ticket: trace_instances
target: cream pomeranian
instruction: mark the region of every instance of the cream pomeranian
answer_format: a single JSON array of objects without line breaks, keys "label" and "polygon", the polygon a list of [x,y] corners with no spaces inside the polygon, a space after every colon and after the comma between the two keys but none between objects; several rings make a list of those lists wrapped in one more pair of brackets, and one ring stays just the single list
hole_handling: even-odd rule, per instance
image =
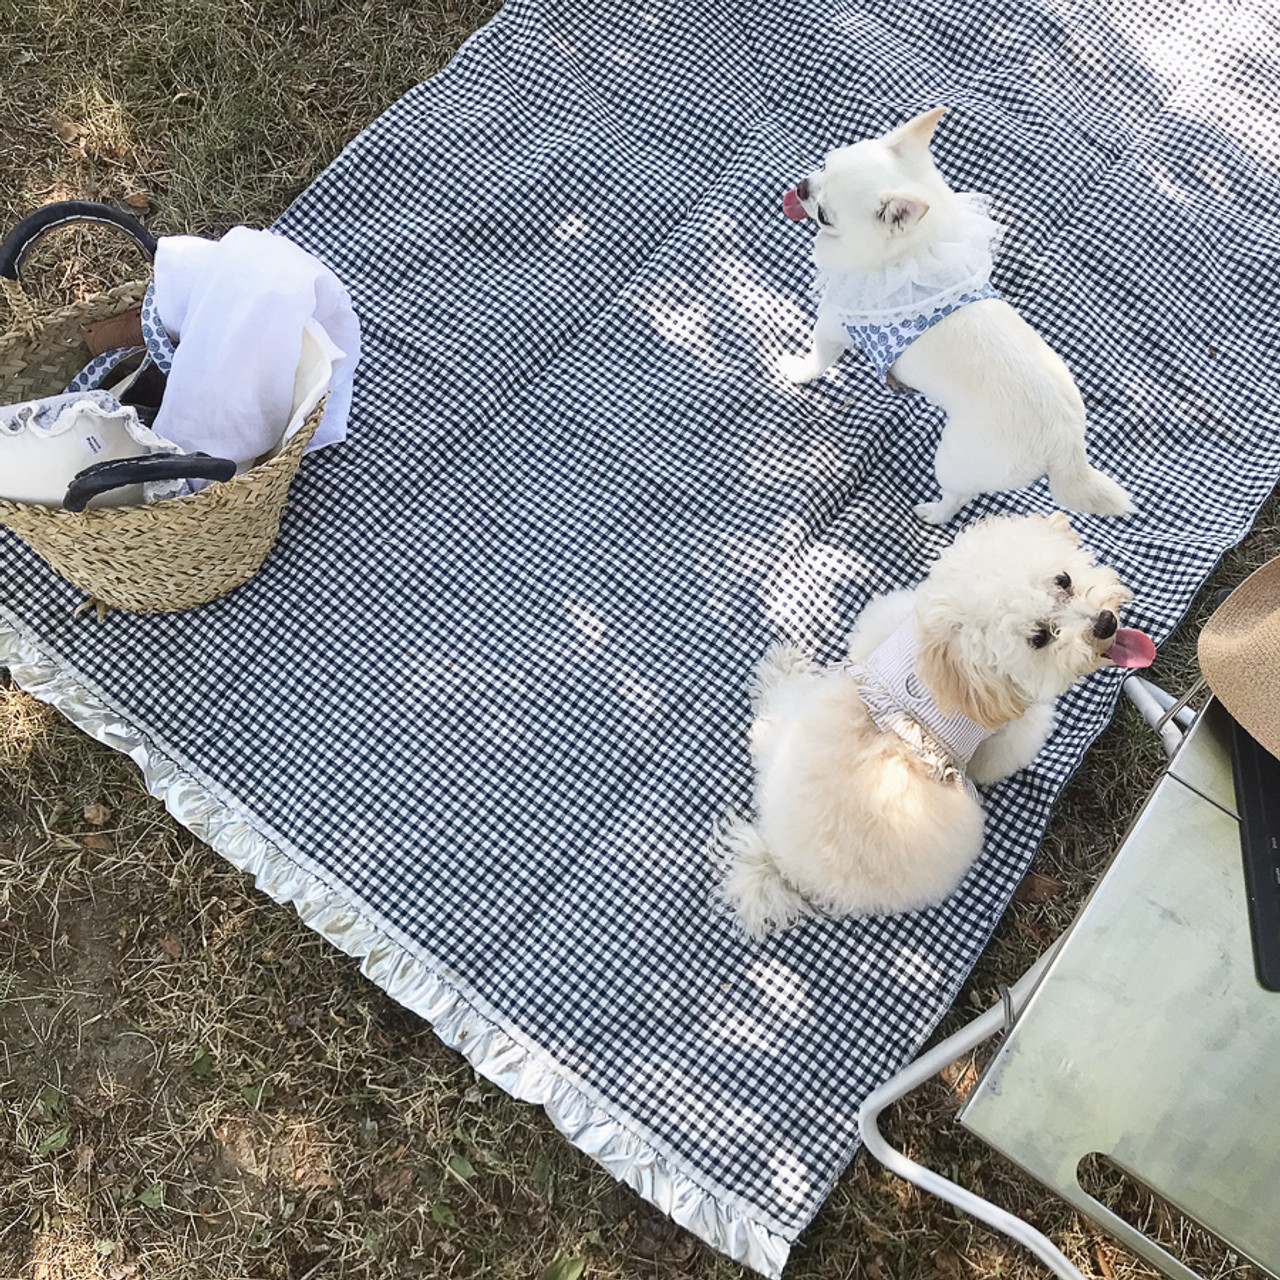
[{"label": "cream pomeranian", "polygon": [[1028,765],[1052,729],[1054,700],[1080,678],[1110,663],[1132,668],[1150,665],[1155,648],[1143,632],[1118,628],[1117,611],[1132,597],[1111,568],[1096,566],[1061,512],[1048,516],[990,517],[961,532],[918,587],[875,598],[864,609],[847,641],[849,662],[823,668],[797,646],[775,644],[758,664],[750,688],[755,716],[751,737],[757,817],[753,824],[734,817],[718,833],[713,852],[724,874],[720,892],[748,935],[759,939],[816,908],[833,915],[894,913],[936,905],[955,889],[983,847],[983,809],[973,783],[990,784]]},{"label": "cream pomeranian", "polygon": [[977,494],[1020,488],[1047,474],[1055,503],[1067,509],[1103,515],[1123,515],[1135,509],[1124,489],[1088,463],[1085,444],[1085,405],[1066,365],[991,285],[992,249],[1001,232],[984,197],[951,191],[936,168],[928,147],[944,108],[936,108],[885,135],[831,151],[823,166],[784,195],[784,213],[816,224],[813,253],[821,296],[810,354],[785,358],[780,370],[791,382],[810,382],[832,366],[850,345],[863,348],[880,376],[919,391],[948,414],[934,463],[941,499],[916,506],[916,514],[931,525],[945,523]]}]

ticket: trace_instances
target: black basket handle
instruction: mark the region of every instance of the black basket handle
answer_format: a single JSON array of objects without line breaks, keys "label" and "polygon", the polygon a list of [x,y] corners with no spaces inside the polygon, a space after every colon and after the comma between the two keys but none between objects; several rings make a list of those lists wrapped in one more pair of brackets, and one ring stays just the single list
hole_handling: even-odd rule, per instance
[{"label": "black basket handle", "polygon": [[84,469],[75,475],[68,487],[63,506],[67,511],[82,512],[90,500],[100,494],[122,486],[162,480],[183,479],[228,480],[236,473],[235,461],[197,453],[188,455],[153,455],[100,462]]},{"label": "black basket handle", "polygon": [[0,244],[0,278],[16,283],[21,264],[40,237],[54,228],[78,222],[89,222],[111,226],[124,232],[135,241],[150,261],[154,261],[157,245],[156,239],[135,217],[104,204],[84,201],[61,201],[46,205],[23,218]]}]

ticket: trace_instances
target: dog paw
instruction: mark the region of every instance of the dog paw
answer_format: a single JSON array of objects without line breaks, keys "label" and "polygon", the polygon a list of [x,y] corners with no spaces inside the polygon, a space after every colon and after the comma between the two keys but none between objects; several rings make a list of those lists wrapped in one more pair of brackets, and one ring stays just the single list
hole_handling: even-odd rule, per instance
[{"label": "dog paw", "polygon": [[778,365],[778,370],[784,379],[796,385],[801,385],[812,381],[818,376],[819,372],[810,356],[787,355],[781,358]]},{"label": "dog paw", "polygon": [[785,642],[774,642],[756,665],[749,678],[747,687],[753,711],[759,713],[768,699],[770,692],[780,684],[795,677],[812,675],[818,668],[813,658],[806,650]]},{"label": "dog paw", "polygon": [[950,504],[943,501],[928,503],[922,503],[915,506],[913,510],[916,517],[926,524],[937,526],[947,523],[954,514],[954,510]]}]

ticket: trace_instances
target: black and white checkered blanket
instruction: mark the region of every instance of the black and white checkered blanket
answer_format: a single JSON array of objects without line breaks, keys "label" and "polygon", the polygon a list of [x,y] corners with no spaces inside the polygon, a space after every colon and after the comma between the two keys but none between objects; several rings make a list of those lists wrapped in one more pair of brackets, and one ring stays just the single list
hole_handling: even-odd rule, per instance
[{"label": "black and white checkered blanket", "polygon": [[[749,794],[747,672],[772,637],[808,637],[830,659],[868,595],[917,581],[950,534],[916,523],[910,505],[930,497],[939,414],[919,397],[890,393],[854,355],[813,386],[793,389],[774,370],[813,317],[807,231],[781,216],[780,194],[827,150],[945,102],[934,153],[953,186],[991,193],[1007,232],[994,280],[1073,368],[1089,407],[1091,455],[1141,503],[1140,518],[1076,524],[1137,591],[1129,622],[1163,638],[1223,550],[1241,537],[1280,472],[1275,356],[1280,335],[1277,43],[1274,10],[1242,0],[774,0],[513,0],[442,73],[409,93],[363,133],[287,212],[279,227],[328,261],[353,291],[367,343],[348,442],[304,464],[274,557],[253,583],[195,614],[71,623],[77,596],[5,533],[0,659],[97,735],[133,753],[175,813],[338,944],[509,1091],[542,1103],[573,1140],[717,1247],[773,1274],[853,1153],[859,1102],[916,1050],[954,996],[1033,856],[1056,795],[1113,709],[1119,672],[1099,673],[1067,699],[1058,731],[1035,765],[990,793],[987,852],[952,899],[936,910],[889,919],[807,923],[761,946],[744,943],[712,908],[708,832]],[[973,504],[960,518],[1050,507],[1044,485]]]}]

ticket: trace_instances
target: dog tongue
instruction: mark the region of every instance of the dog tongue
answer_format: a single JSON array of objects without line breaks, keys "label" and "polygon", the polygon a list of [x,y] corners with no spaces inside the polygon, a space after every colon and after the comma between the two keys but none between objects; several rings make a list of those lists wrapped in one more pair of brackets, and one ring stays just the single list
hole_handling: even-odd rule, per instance
[{"label": "dog tongue", "polygon": [[1116,631],[1113,643],[1104,655],[1115,664],[1124,668],[1146,668],[1153,662],[1155,655],[1155,646],[1149,637],[1139,630],[1123,628]]},{"label": "dog tongue", "polygon": [[783,198],[783,211],[788,218],[794,220],[804,220],[808,216],[794,188],[786,192]]}]

